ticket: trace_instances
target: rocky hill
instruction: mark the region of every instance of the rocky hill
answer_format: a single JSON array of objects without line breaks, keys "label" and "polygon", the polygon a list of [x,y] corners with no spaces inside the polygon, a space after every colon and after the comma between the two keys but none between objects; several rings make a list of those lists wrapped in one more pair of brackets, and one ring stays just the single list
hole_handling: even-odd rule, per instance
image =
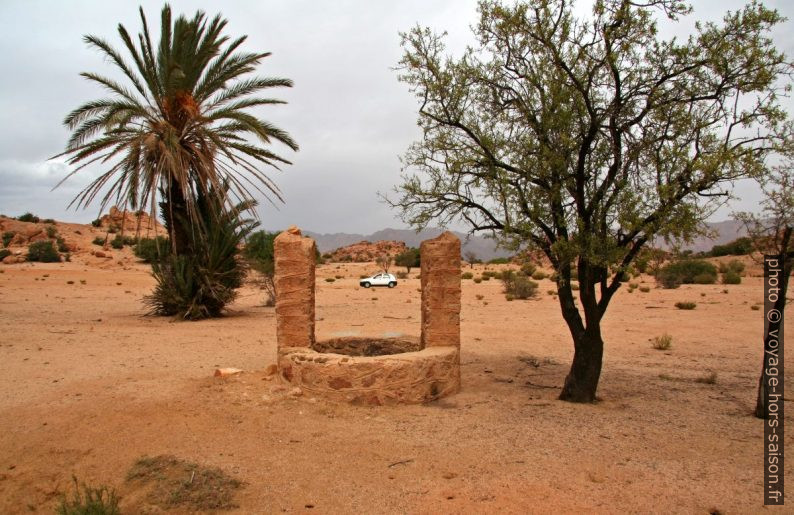
[{"label": "rocky hill", "polygon": [[339,248],[330,253],[329,260],[335,262],[373,262],[378,256],[387,255],[393,258],[397,255],[407,250],[406,243],[399,241],[393,241],[382,240],[374,242],[364,241],[360,241],[356,243]]}]

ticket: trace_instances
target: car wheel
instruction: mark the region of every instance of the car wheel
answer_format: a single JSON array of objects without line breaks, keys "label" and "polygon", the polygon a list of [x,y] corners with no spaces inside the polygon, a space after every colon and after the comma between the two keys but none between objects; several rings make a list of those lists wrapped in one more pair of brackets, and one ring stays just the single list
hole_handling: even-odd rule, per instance
[{"label": "car wheel", "polygon": [[361,285],[365,288],[368,288],[372,285],[368,282],[365,282]]},{"label": "car wheel", "polygon": [[396,282],[390,282],[388,285],[389,288],[394,288],[396,286]]}]

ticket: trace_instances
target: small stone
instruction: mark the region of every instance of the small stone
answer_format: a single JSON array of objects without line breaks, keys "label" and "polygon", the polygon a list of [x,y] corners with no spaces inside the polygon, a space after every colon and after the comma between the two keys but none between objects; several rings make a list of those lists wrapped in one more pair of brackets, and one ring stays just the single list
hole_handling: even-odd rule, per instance
[{"label": "small stone", "polygon": [[289,391],[288,395],[295,397],[301,396],[303,393],[302,389],[299,387],[294,387]]}]

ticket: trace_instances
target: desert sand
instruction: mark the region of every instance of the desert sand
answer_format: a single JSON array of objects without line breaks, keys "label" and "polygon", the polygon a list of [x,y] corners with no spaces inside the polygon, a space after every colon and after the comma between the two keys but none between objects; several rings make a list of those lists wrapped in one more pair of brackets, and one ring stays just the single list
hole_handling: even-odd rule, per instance
[{"label": "desert sand", "polygon": [[[263,306],[264,292],[247,283],[225,318],[190,323],[146,316],[141,299],[154,285],[147,268],[125,249],[109,259],[78,252],[69,263],[0,265],[0,364],[0,513],[52,512],[61,494],[71,489],[72,474],[85,483],[115,487],[124,513],[158,513],[140,486],[124,480],[138,458],[166,454],[222,470],[244,483],[234,496],[237,513],[583,513],[709,513],[763,513],[762,422],[752,416],[761,357],[762,312],[750,308],[762,300],[762,280],[753,268],[740,285],[687,285],[675,290],[658,289],[649,275],[636,280],[651,291],[618,292],[603,323],[606,348],[598,404],[578,405],[556,400],[574,350],[548,280],[541,281],[538,299],[507,302],[498,281],[463,281],[461,327],[462,392],[426,405],[359,407],[291,393],[264,369],[276,361],[275,308]],[[394,289],[359,289],[358,276],[376,271],[374,264],[326,264],[317,269],[316,337],[419,335],[419,270]],[[649,339],[667,332],[674,338],[670,351],[653,350]],[[227,378],[212,377],[216,367],[237,367],[244,372]],[[676,301],[697,301],[695,311],[676,310]],[[716,372],[714,385],[695,381]]]}]

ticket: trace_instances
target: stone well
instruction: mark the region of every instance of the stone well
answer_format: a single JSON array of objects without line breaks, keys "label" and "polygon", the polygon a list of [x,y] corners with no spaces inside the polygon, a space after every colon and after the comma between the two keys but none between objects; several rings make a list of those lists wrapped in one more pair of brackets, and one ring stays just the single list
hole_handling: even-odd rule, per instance
[{"label": "stone well", "polygon": [[421,335],[417,338],[385,338],[371,337],[337,338],[319,342],[315,340],[315,242],[293,227],[277,236],[274,243],[278,361],[279,374],[286,381],[301,388],[308,394],[359,404],[375,405],[405,403],[425,403],[456,392],[460,389],[460,240],[449,232],[421,243]]}]

